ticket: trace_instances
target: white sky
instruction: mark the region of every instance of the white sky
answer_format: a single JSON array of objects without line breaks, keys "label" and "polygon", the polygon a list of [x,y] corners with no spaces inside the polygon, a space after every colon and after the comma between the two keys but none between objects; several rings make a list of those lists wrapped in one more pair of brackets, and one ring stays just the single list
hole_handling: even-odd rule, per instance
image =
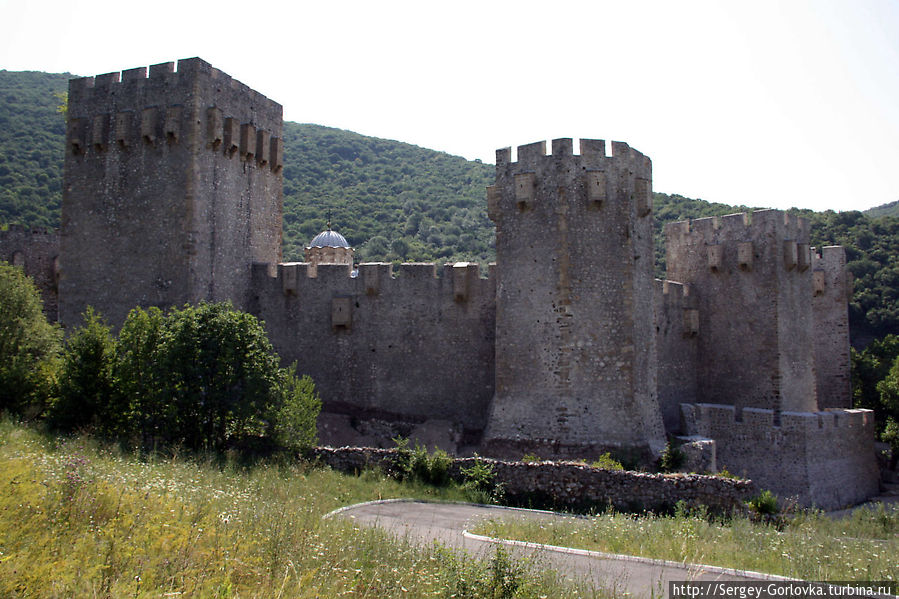
[{"label": "white sky", "polygon": [[284,105],[285,120],[321,124],[405,142],[493,163],[495,149],[561,136],[624,140],[653,159],[655,190],[732,204],[841,210],[864,209],[899,199],[899,4],[896,0],[542,1],[397,1],[193,2],[106,0],[0,0],[0,69],[96,74],[198,56]]}]

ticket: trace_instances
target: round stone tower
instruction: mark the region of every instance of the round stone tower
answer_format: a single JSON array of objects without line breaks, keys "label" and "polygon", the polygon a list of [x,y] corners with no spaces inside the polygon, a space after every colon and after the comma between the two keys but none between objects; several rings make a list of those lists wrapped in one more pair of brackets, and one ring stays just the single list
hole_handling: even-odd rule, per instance
[{"label": "round stone tower", "polygon": [[606,156],[604,140],[581,140],[581,155],[573,155],[571,139],[553,140],[551,155],[546,155],[544,142],[518,147],[518,162],[512,162],[509,148],[497,152],[496,183],[488,189],[488,213],[496,225],[497,274],[495,394],[484,439],[484,452],[501,457],[520,458],[523,453],[535,452],[542,457],[589,457],[608,451],[628,460],[650,459],[664,448],[665,436],[656,391],[656,336],[654,327],[651,160],[624,143],[612,142],[612,156]]}]

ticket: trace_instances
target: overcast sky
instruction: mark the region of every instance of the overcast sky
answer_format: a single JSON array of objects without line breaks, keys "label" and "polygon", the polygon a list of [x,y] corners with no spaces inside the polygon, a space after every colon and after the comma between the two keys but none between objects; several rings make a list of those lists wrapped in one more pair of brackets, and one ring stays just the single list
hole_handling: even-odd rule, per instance
[{"label": "overcast sky", "polygon": [[845,210],[864,209],[899,199],[899,3],[895,0],[609,1],[413,1],[230,2],[0,0],[0,69],[96,74],[198,56],[282,104],[286,120],[325,125],[407,142],[493,164],[495,149],[565,136],[622,140],[653,158],[654,190],[729,204]]}]

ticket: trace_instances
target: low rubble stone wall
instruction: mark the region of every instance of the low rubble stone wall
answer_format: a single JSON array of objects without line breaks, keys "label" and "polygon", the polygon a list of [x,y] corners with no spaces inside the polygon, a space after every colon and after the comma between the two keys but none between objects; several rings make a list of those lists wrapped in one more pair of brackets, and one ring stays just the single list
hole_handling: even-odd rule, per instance
[{"label": "low rubble stone wall", "polygon": [[[689,506],[705,505],[714,512],[729,512],[740,510],[745,501],[757,492],[751,481],[694,474],[654,474],[630,471],[605,470],[574,462],[510,462],[478,457],[454,458],[449,469],[450,477],[460,482],[464,480],[463,469],[471,468],[478,460],[492,466],[496,482],[502,485],[509,503],[532,507],[560,507],[581,510],[602,510],[609,506],[622,511],[670,511],[680,500]],[[396,449],[316,447],[312,453],[319,462],[344,473],[358,473],[366,469],[378,468],[388,473],[395,472]]]}]

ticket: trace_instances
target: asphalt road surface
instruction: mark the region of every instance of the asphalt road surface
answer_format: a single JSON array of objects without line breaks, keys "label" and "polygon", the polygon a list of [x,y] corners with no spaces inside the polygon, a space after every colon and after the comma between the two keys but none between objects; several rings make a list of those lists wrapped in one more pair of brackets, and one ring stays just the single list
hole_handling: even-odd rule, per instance
[{"label": "asphalt road surface", "polygon": [[702,565],[687,564],[532,544],[484,537],[466,532],[480,521],[490,519],[526,518],[535,519],[569,519],[573,516],[540,511],[468,504],[437,503],[401,500],[389,500],[359,504],[339,509],[325,517],[349,518],[361,525],[378,526],[401,538],[427,545],[436,540],[448,547],[465,551],[474,556],[489,559],[498,544],[506,545],[510,552],[520,557],[531,557],[568,577],[589,581],[597,588],[603,588],[619,596],[655,598],[668,596],[669,581],[732,581],[789,580],[777,576]]}]

